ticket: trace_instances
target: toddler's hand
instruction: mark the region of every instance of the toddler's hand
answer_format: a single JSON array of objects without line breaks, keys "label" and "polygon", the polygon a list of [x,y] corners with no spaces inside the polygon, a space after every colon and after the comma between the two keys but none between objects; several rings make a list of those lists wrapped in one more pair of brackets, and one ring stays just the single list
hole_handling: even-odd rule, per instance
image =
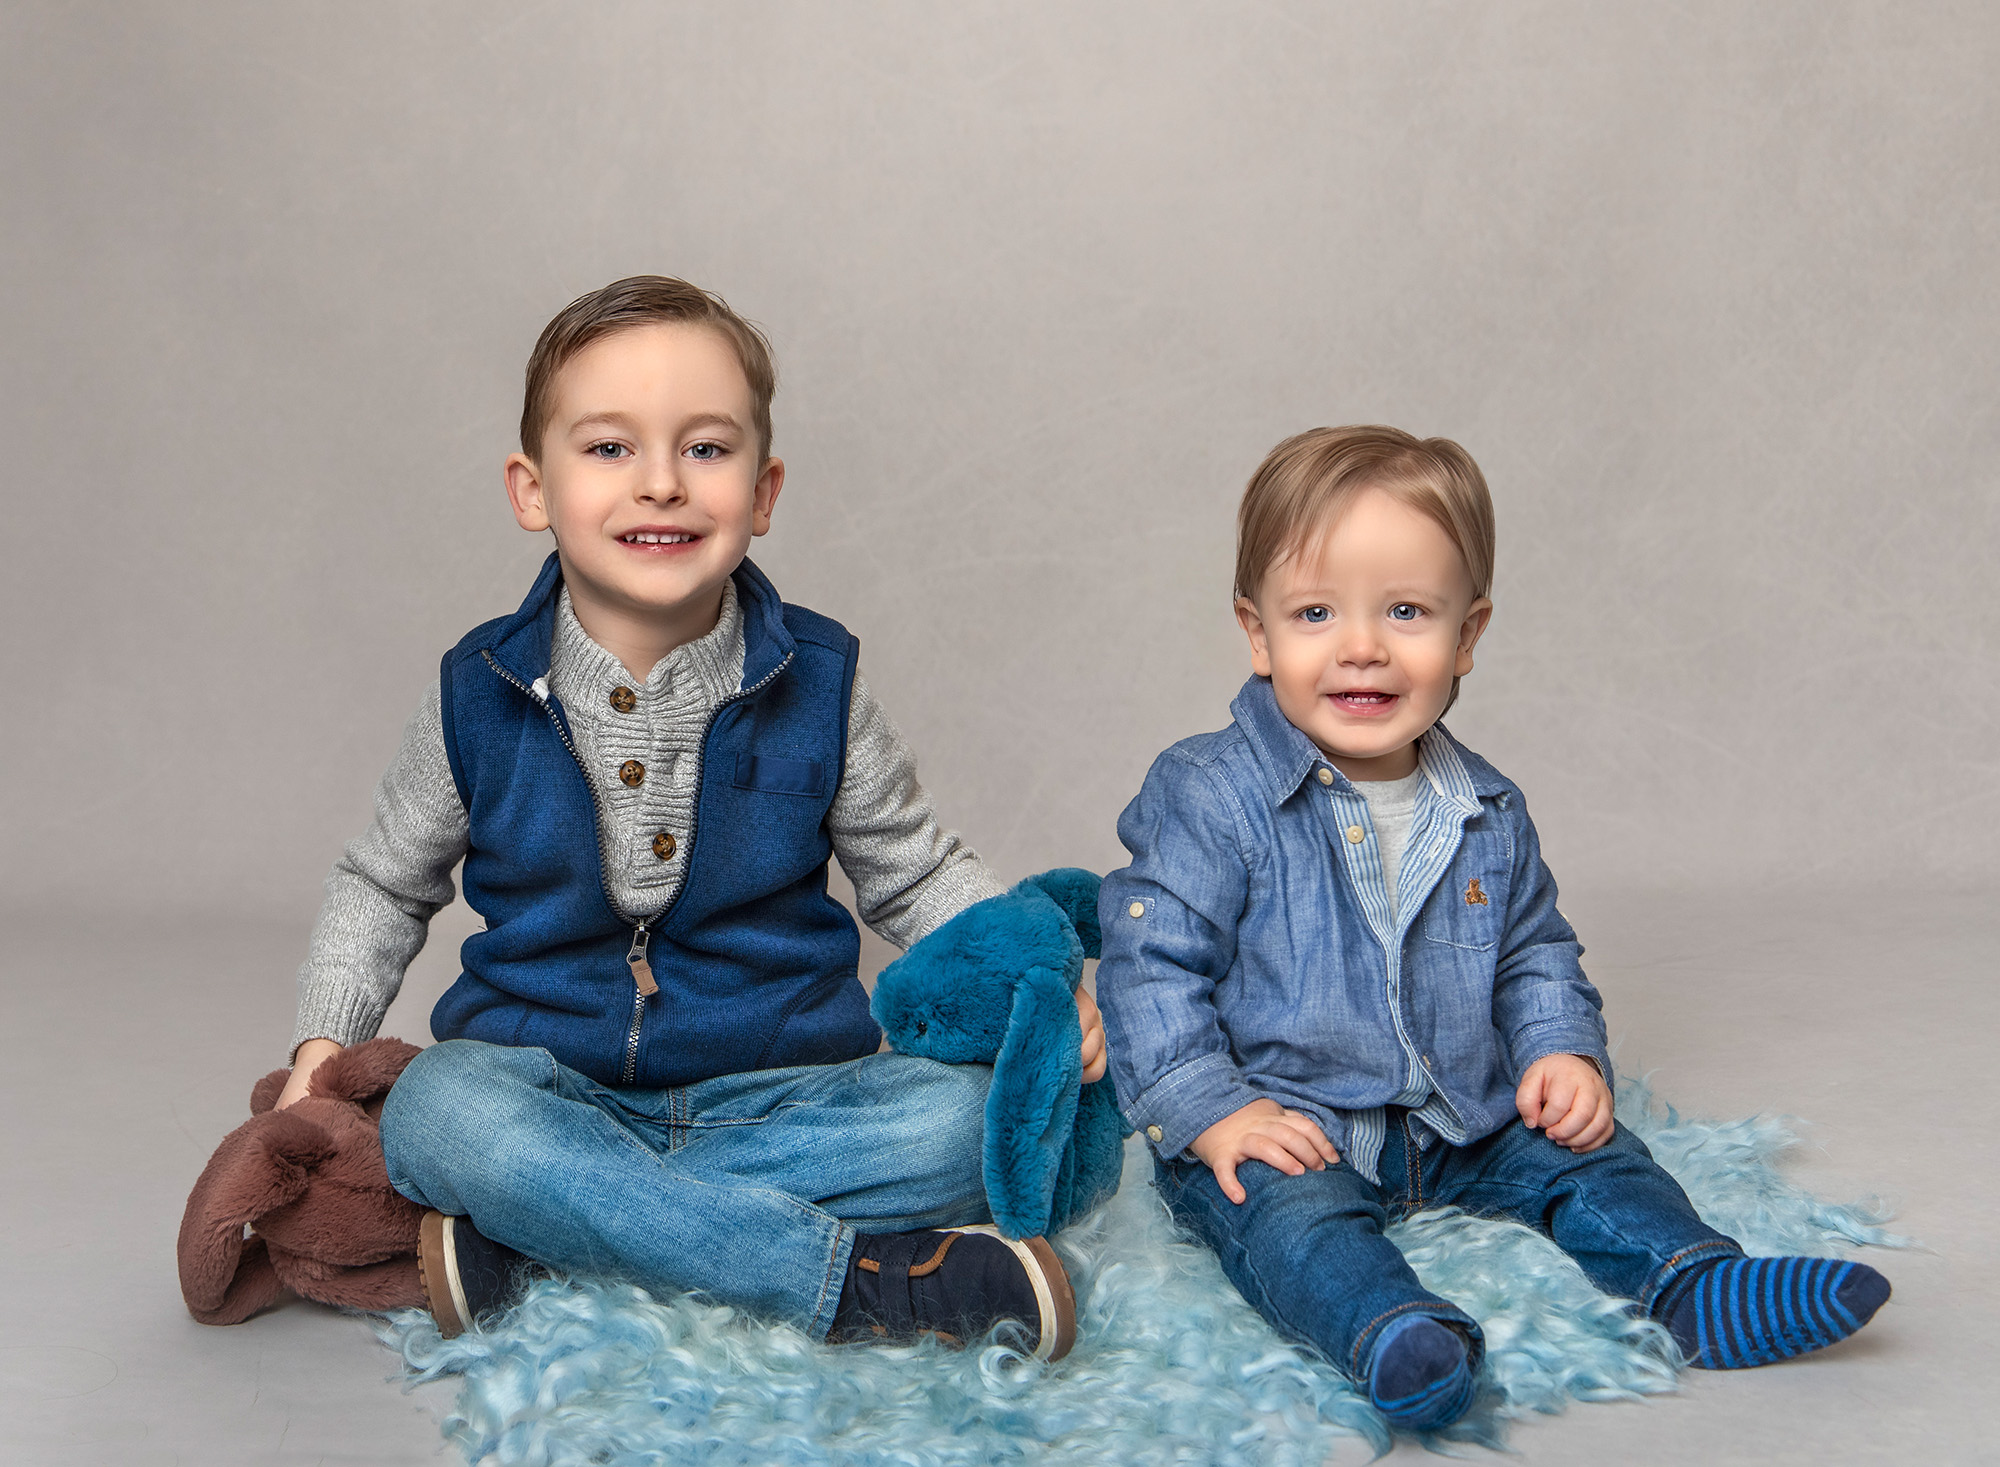
[{"label": "toddler's hand", "polygon": [[328,1039],[316,1038],[302,1042],[295,1055],[293,1069],[275,1104],[275,1109],[282,1110],[305,1096],[314,1070],[327,1059],[341,1052],[342,1046]]},{"label": "toddler's hand", "polygon": [[1081,1081],[1087,1084],[1102,1079],[1106,1072],[1108,1056],[1101,1014],[1091,995],[1080,986],[1074,991],[1081,1031],[1080,1055],[1082,1066]]},{"label": "toddler's hand", "polygon": [[1591,1060],[1572,1054],[1551,1054],[1533,1063],[1523,1076],[1516,1094],[1516,1106],[1526,1126],[1543,1129],[1547,1138],[1580,1155],[1603,1145],[1614,1132],[1613,1098],[1605,1081]]},{"label": "toddler's hand", "polygon": [[1319,1171],[1341,1158],[1312,1118],[1261,1097],[1211,1126],[1194,1139],[1189,1149],[1211,1168],[1223,1192],[1233,1204],[1243,1204],[1248,1194],[1236,1176],[1236,1167],[1245,1160],[1258,1159],[1290,1176],[1302,1175],[1307,1166]]}]

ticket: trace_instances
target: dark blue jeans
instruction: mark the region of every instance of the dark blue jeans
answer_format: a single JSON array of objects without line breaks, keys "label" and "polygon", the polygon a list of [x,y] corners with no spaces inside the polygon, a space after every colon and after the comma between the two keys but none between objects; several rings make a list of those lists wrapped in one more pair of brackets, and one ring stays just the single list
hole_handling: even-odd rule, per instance
[{"label": "dark blue jeans", "polygon": [[1603,1147],[1580,1157],[1517,1122],[1462,1148],[1435,1139],[1419,1150],[1406,1112],[1392,1106],[1376,1186],[1345,1161],[1292,1178],[1257,1160],[1237,1168],[1248,1199],[1239,1206],[1225,1197],[1205,1163],[1156,1162],[1156,1183],[1177,1220],[1215,1249],[1232,1284],[1283,1336],[1312,1346],[1357,1381],[1363,1379],[1375,1340],[1389,1322],[1411,1313],[1427,1315],[1460,1326],[1473,1340],[1475,1366],[1484,1346],[1477,1323],[1450,1303],[1426,1291],[1383,1230],[1392,1222],[1426,1207],[1455,1206],[1474,1214],[1512,1219],[1542,1231],[1568,1252],[1598,1288],[1649,1310],[1690,1266],[1706,1258],[1741,1254],[1739,1245],[1702,1222],[1679,1185],[1653,1160],[1645,1144],[1621,1125]]}]

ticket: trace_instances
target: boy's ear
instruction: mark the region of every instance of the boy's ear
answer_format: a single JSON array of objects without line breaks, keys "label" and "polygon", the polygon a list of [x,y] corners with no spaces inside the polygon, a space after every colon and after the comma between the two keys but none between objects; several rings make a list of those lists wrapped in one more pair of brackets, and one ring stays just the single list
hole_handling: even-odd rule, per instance
[{"label": "boy's ear", "polygon": [[754,486],[752,525],[753,536],[763,536],[770,528],[774,507],[784,483],[785,467],[781,459],[773,457],[768,459]]},{"label": "boy's ear", "polygon": [[517,520],[522,528],[531,532],[539,532],[551,526],[544,499],[543,485],[537,465],[525,453],[515,452],[507,458],[503,470],[508,496]]},{"label": "boy's ear", "polygon": [[1474,601],[1461,626],[1455,661],[1455,676],[1460,677],[1469,674],[1473,667],[1473,649],[1488,625],[1493,609],[1493,603],[1487,597],[1479,597]]},{"label": "boy's ear", "polygon": [[1250,643],[1253,671],[1258,676],[1268,677],[1272,675],[1267,630],[1254,602],[1249,597],[1238,597],[1235,603],[1235,614]]}]

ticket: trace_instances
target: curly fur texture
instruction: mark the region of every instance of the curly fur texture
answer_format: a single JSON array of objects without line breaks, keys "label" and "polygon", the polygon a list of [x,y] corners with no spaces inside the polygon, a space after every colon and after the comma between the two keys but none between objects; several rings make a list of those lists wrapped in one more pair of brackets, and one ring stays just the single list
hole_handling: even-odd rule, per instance
[{"label": "curly fur texture", "polygon": [[[1208,1250],[1180,1239],[1150,1184],[1150,1162],[1136,1141],[1126,1151],[1127,1181],[1116,1197],[1056,1240],[1077,1288],[1080,1336],[1072,1355],[1053,1367],[1029,1362],[1000,1336],[962,1354],[935,1347],[825,1346],[698,1299],[654,1300],[631,1286],[544,1281],[498,1326],[444,1342],[426,1315],[406,1312],[381,1326],[384,1340],[402,1353],[411,1383],[461,1376],[461,1394],[443,1429],[472,1463],[555,1464],[861,1464],[866,1467],[983,1467],[987,1464],[1200,1464],[1301,1467],[1322,1462],[1340,1439],[1359,1437],[1386,1451],[1391,1439],[1380,1418],[1337,1370],[1277,1337],[1235,1292]],[[1589,1401],[1626,1399],[1673,1390],[1677,1361],[1664,1331],[1591,1288],[1575,1265],[1546,1239],[1516,1224],[1434,1211],[1399,1224],[1391,1233],[1427,1285],[1481,1319],[1489,1344],[1480,1404],[1447,1436],[1497,1443],[1503,1419]],[[1832,1253],[1849,1244],[1899,1245],[1872,1208],[1828,1205],[1782,1179],[1772,1165],[1795,1139],[1779,1120],[1696,1124],[1652,1105],[1642,1081],[1620,1085],[1620,1115],[1681,1180],[1705,1215],[1757,1253]]]},{"label": "curly fur texture", "polygon": [[991,1062],[995,1069],[986,1107],[983,1167],[986,1193],[996,1225],[1011,1238],[1033,1237],[1067,1225],[1117,1186],[1123,1128],[1108,1079],[1081,1086],[1080,1031],[1073,995],[1087,958],[1098,954],[1099,936],[1095,908],[1099,877],[1078,868],[1058,868],[971,906],[916,943],[879,976],[870,1009],[896,1051],[949,1063]]}]

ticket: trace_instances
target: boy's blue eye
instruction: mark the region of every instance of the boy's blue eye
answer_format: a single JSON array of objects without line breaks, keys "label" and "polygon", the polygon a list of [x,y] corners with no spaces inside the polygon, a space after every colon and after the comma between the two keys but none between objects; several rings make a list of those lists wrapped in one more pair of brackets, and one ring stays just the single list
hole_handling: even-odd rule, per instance
[{"label": "boy's blue eye", "polygon": [[723,451],[722,446],[714,442],[703,441],[691,445],[686,451],[689,456],[700,461],[711,461],[721,456]]},{"label": "boy's blue eye", "polygon": [[1408,621],[1416,619],[1421,613],[1420,608],[1408,603],[1399,603],[1389,609],[1389,615],[1393,620]]},{"label": "boy's blue eye", "polygon": [[1303,609],[1299,614],[1301,619],[1310,624],[1321,624],[1330,619],[1330,610],[1323,606],[1313,606]]},{"label": "boy's blue eye", "polygon": [[592,444],[585,450],[587,454],[606,460],[613,460],[625,456],[629,451],[625,445],[613,442],[600,442]]}]

